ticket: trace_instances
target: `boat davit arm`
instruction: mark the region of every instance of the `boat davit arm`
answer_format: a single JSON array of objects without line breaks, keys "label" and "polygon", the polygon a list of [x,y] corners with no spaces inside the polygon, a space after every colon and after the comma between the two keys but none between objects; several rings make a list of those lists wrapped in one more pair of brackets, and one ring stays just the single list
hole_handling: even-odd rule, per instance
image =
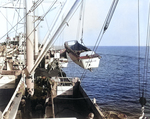
[{"label": "boat davit arm", "polygon": [[34,65],[30,72],[31,75],[35,70],[45,55],[48,50],[52,45],[53,42],[61,32],[67,24],[65,23],[68,23],[75,10],[77,9],[80,4],[81,4],[82,0],[76,0],[75,2],[66,16],[63,20],[62,22],[57,29],[51,36],[50,39],[51,39],[47,44],[46,42],[46,46],[45,44],[37,59],[36,60]]}]

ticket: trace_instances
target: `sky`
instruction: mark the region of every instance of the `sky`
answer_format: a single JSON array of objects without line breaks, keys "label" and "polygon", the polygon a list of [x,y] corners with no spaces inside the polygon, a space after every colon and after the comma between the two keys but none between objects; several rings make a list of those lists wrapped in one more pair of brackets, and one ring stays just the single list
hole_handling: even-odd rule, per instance
[{"label": "sky", "polygon": [[[99,46],[137,46],[138,44],[138,0],[119,0],[118,4],[115,11],[109,26],[107,30],[103,36]],[[114,0],[86,0],[85,3],[85,10],[83,26],[83,41],[85,45],[90,46],[94,46],[98,37],[99,33],[101,29],[109,9],[113,1]],[[68,24],[68,25],[62,33],[59,39],[63,39],[63,41],[75,40],[79,40],[81,37],[79,30],[78,26],[79,22],[79,18],[80,8],[74,15]],[[148,18],[148,10],[149,0],[139,0],[140,2],[140,35],[141,43],[140,43],[142,46],[146,44],[146,37]],[[57,9],[57,8],[53,10],[53,13],[47,14],[50,16],[47,16],[41,24],[38,30],[42,32],[39,34],[41,43],[43,39],[46,33],[46,32],[43,30],[48,29],[47,24],[44,24],[44,22],[48,22],[48,23],[50,27],[50,23],[53,18],[49,17],[56,13]],[[5,30],[6,24],[6,19],[5,19],[0,23],[2,30],[1,28],[0,37],[2,37],[4,33],[5,35],[6,28]],[[47,6],[46,8],[39,7],[38,13],[46,11]],[[2,14],[4,12],[2,8],[0,9],[0,18],[4,18]],[[66,4],[71,7],[73,0],[69,1],[70,2]],[[12,20],[13,16],[9,11],[9,13],[9,16]],[[47,3],[44,5],[48,5]],[[15,18],[14,21],[16,20]]]},{"label": "sky", "polygon": [[[137,32],[138,30],[138,0],[119,0],[118,4],[115,11],[109,26],[103,37],[101,41],[100,46],[137,46],[138,44],[137,39],[138,39],[137,35],[138,36]],[[85,25],[84,32],[84,38],[85,44],[89,46],[90,45],[96,42],[98,35],[101,29],[109,9],[112,2],[112,0],[86,0],[85,16],[84,20],[85,18],[84,27]],[[147,26],[148,6],[148,0],[140,0],[140,30],[141,40],[141,45],[145,45],[146,33]]]}]

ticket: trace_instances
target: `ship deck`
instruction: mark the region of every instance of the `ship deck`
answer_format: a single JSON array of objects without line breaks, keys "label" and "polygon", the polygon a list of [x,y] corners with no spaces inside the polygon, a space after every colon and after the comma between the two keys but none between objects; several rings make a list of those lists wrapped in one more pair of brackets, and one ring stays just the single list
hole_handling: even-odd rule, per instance
[{"label": "ship deck", "polygon": [[10,100],[15,90],[16,89],[0,89],[0,110],[2,113]]},{"label": "ship deck", "polygon": [[[35,92],[33,97],[27,98],[22,99],[19,110],[21,110],[22,114],[22,119],[39,118],[68,118],[85,119],[88,117],[89,113],[93,113],[95,115],[94,118],[95,119],[101,119],[101,117],[98,111],[95,107],[91,100],[89,98],[80,85],[80,82],[77,82],[72,85],[72,86],[70,85],[74,82],[69,82],[68,83],[67,78],[62,78],[62,80],[60,76],[60,81],[59,83],[56,81],[58,77],[56,78],[47,77],[43,76],[38,76],[38,79],[36,76],[35,81]],[[66,90],[65,92],[58,91],[58,87],[60,86],[60,89],[65,87],[66,86],[71,87],[71,88]],[[24,105],[22,102],[24,102],[25,101]],[[63,82],[64,80],[65,82],[65,83]]]},{"label": "ship deck", "polygon": [[[95,115],[94,118],[95,119],[101,119],[101,117],[97,110],[96,109],[93,104],[88,97],[84,97],[84,93],[83,96],[81,91],[78,95],[76,91],[73,93],[76,95],[69,96],[71,95],[67,95],[63,96],[64,95],[57,96],[54,98],[52,103],[50,99],[48,102],[49,103],[46,103],[46,99],[42,94],[40,98],[34,97],[33,97],[30,99],[26,99],[26,109],[25,107],[26,112],[23,114],[23,118],[21,119],[43,118],[72,118],[81,119],[85,119],[88,117],[89,113],[93,113]],[[37,96],[36,93],[35,96]],[[51,96],[50,98],[52,98]]]}]

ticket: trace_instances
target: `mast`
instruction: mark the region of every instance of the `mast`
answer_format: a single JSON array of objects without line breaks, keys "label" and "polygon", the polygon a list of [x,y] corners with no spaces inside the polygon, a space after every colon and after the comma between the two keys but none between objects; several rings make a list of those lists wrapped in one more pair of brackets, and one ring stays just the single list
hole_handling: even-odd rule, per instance
[{"label": "mast", "polygon": [[38,27],[35,32],[35,38],[34,43],[34,47],[35,51],[34,49],[35,55],[35,60],[38,54],[38,37],[39,39],[38,35],[39,29]]},{"label": "mast", "polygon": [[[33,30],[33,12],[30,11],[30,8],[31,8],[33,3],[32,4],[32,0],[27,0],[26,3],[26,9],[27,13],[31,12],[29,13],[31,14],[27,14],[26,19],[26,63],[27,67],[26,68],[27,72],[30,72],[32,68],[34,65],[34,32],[32,32]],[[30,74],[26,73],[26,82],[28,95],[31,96],[34,94],[34,78],[33,74]]]},{"label": "mast", "polygon": [[[33,28],[33,22],[32,24],[33,18],[33,16],[32,11],[31,13],[27,15],[26,20],[26,52],[27,56],[26,54],[27,60],[27,70],[30,72],[34,64],[34,33],[32,32]],[[29,12],[30,8],[31,8],[33,3],[32,4],[32,0],[27,0],[26,3],[26,8],[27,14]]]},{"label": "mast", "polygon": [[[38,37],[39,39],[38,34],[38,26],[36,30],[35,28],[34,37],[34,59],[36,59],[38,54]],[[35,26],[35,21],[36,11],[34,10],[33,14],[34,12],[34,28]],[[34,3],[33,2],[34,6],[35,6],[35,0],[33,1]]]}]

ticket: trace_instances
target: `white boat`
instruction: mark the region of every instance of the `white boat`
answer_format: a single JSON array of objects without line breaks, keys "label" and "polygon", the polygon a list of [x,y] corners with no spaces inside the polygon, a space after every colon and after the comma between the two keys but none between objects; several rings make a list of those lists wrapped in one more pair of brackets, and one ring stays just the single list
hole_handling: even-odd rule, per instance
[{"label": "white boat", "polygon": [[90,69],[99,67],[100,58],[101,58],[100,56],[93,51],[88,48],[84,46],[79,43],[77,42],[79,41],[67,41],[69,42],[65,42],[65,47],[69,55],[72,60],[73,61],[80,66],[85,69]]}]

